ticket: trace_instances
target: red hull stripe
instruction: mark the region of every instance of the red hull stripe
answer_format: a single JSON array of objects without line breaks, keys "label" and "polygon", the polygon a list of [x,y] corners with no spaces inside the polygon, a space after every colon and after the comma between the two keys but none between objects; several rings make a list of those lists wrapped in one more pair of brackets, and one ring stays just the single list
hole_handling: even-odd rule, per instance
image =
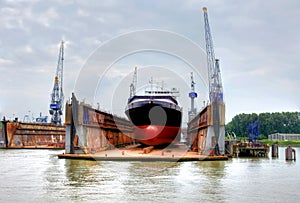
[{"label": "red hull stripe", "polygon": [[134,131],[134,138],[140,142],[147,145],[160,145],[169,144],[173,142],[178,134],[180,133],[180,127],[167,126],[149,125],[145,125],[143,126],[136,126],[135,130]]}]

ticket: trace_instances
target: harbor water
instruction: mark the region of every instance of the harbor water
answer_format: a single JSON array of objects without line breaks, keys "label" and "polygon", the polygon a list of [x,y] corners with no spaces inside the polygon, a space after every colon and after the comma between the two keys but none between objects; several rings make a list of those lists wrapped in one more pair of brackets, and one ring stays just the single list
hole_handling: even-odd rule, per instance
[{"label": "harbor water", "polygon": [[[56,155],[64,151],[56,150],[0,150],[0,202],[300,202],[299,188],[300,182],[300,161],[285,161],[284,147],[279,147],[279,158],[254,158],[235,158],[225,161],[183,162],[179,163],[165,162],[117,162],[105,161],[101,162],[81,160],[72,160],[58,159]],[[295,148],[298,156],[300,159],[300,148]]]}]

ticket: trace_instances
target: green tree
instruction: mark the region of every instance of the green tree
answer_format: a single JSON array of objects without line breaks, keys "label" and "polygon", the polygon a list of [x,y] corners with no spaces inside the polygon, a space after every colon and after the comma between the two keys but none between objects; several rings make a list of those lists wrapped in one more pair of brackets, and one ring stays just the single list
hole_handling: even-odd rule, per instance
[{"label": "green tree", "polygon": [[258,115],[254,113],[250,114],[244,114],[244,113],[236,115],[226,126],[226,131],[231,132],[235,132],[236,135],[242,137],[248,137],[249,132],[247,130],[247,126],[253,123],[258,120],[260,123],[260,130],[261,138],[267,137],[267,135],[275,133],[295,133],[300,134],[300,112],[276,112],[274,113],[261,113]]}]

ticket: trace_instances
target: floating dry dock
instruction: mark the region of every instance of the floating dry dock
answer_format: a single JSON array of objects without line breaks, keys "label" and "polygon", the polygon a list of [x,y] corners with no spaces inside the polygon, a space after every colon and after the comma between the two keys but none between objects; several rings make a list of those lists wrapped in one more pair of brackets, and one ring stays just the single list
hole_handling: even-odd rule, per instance
[{"label": "floating dry dock", "polygon": [[13,121],[14,122],[3,120],[2,133],[3,140],[4,144],[3,144],[2,148],[11,149],[61,149],[65,148],[65,126],[55,126],[48,123],[28,123]]},{"label": "floating dry dock", "polygon": [[[126,119],[95,109],[81,102],[80,104],[73,93],[72,99],[72,103],[66,106],[66,142],[65,153],[58,155],[59,158],[72,159],[98,160],[105,161],[171,161],[175,162],[188,161],[204,161],[227,160],[228,156],[218,156],[206,154],[204,150],[191,150],[191,147],[184,144],[174,143],[163,149],[155,148],[152,146],[142,148],[132,137],[133,129],[132,124]],[[203,132],[206,127],[201,125],[199,125]],[[198,118],[193,122],[199,122]],[[190,139],[191,144],[194,142]]]},{"label": "floating dry dock", "polygon": [[211,161],[228,160],[228,156],[214,156],[198,155],[200,153],[187,151],[186,145],[177,144],[169,148],[161,149],[153,149],[150,153],[145,153],[145,148],[138,147],[124,148],[117,148],[103,151],[92,154],[62,154],[58,155],[59,158],[70,159],[81,159],[85,160],[106,161],[150,161],[148,162],[155,161],[182,162],[187,161]]}]

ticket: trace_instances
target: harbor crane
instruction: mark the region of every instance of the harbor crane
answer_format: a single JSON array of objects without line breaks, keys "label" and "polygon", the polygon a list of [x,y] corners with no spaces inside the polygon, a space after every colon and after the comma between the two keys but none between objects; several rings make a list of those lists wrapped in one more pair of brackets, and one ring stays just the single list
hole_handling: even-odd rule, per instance
[{"label": "harbor crane", "polygon": [[63,89],[63,71],[64,51],[64,41],[61,41],[58,58],[58,62],[56,70],[56,74],[55,76],[53,89],[51,95],[51,99],[50,108],[49,112],[52,117],[51,118],[51,123],[58,126],[62,125],[62,122],[61,117],[63,113],[64,98]]},{"label": "harbor crane", "polygon": [[194,81],[193,72],[191,72],[191,93],[190,91],[189,96],[191,99],[191,107],[189,112],[188,113],[189,122],[196,114],[196,110],[197,111],[195,107],[194,106],[194,99],[197,98],[197,93],[195,91],[195,85],[196,83]]},{"label": "harbor crane", "polygon": [[209,96],[210,102],[213,102],[217,97],[218,101],[221,101],[222,103],[223,99],[223,91],[221,78],[221,74],[219,64],[219,59],[215,58],[213,43],[211,32],[208,19],[207,8],[203,7],[204,14],[205,30],[206,51],[207,56],[207,60],[209,83]]},{"label": "harbor crane", "polygon": [[134,96],[136,93],[137,79],[137,67],[135,67],[133,77],[132,83],[130,85],[130,98]]},{"label": "harbor crane", "polygon": [[219,103],[223,103],[223,91],[219,63],[219,59],[215,58],[213,43],[210,27],[209,25],[207,9],[206,7],[203,7],[204,16],[205,30],[205,34],[206,48],[208,72],[209,90],[209,98],[211,105],[212,103],[213,111],[213,129],[216,140],[216,143],[214,149],[214,153],[217,155],[221,154],[220,153],[219,149],[219,145],[218,143],[221,131],[220,126],[220,116]]}]

